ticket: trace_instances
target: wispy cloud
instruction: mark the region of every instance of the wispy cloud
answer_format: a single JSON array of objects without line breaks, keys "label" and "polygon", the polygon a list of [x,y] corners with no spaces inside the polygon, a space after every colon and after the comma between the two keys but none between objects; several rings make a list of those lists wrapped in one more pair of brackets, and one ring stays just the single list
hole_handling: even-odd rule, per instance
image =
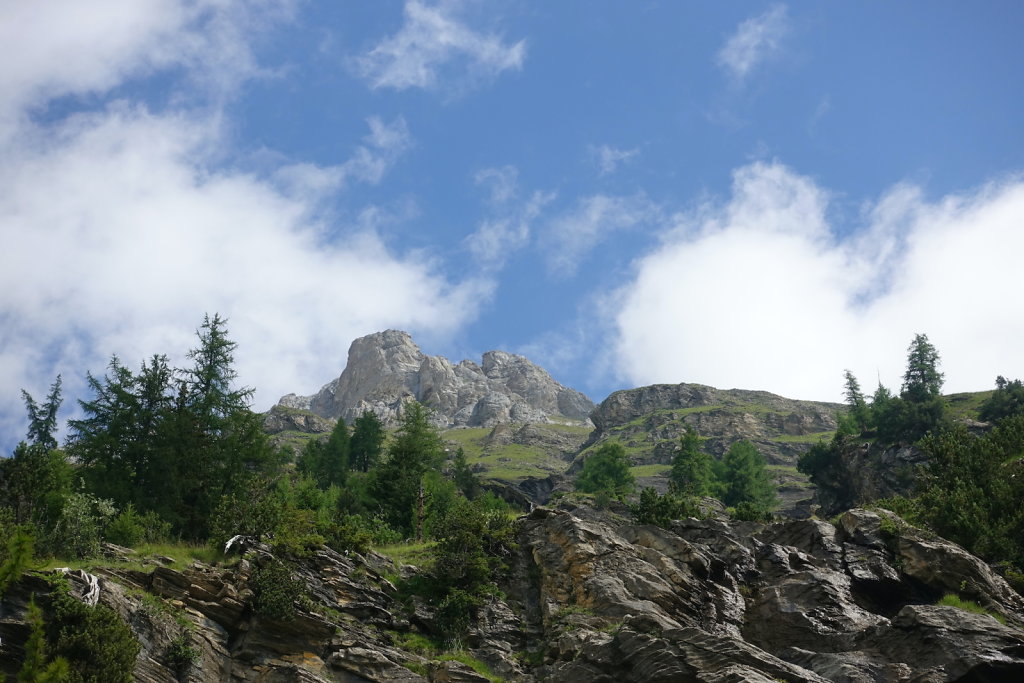
[{"label": "wispy cloud", "polygon": [[509,44],[499,35],[480,32],[471,28],[457,18],[458,2],[447,2],[432,6],[419,0],[408,0],[405,5],[405,22],[397,33],[385,39],[365,54],[356,59],[357,71],[368,80],[373,88],[390,88],[402,90],[414,87],[428,89],[438,86],[444,72],[458,68],[462,70],[452,78],[460,83],[492,79],[504,71],[521,69],[526,53],[526,44],[524,40]]},{"label": "wispy cloud", "polygon": [[[797,398],[841,400],[842,369],[851,368],[868,385],[879,376],[891,389],[899,386],[905,349],[915,332],[926,332],[940,350],[950,391],[976,390],[990,386],[996,375],[1023,376],[1024,370],[1018,346],[1024,332],[1024,301],[992,294],[1019,290],[1017,256],[1024,247],[1019,218],[1024,214],[1024,182],[1018,177],[929,203],[920,188],[900,183],[865,210],[856,229],[841,231],[829,221],[830,192],[781,164],[756,162],[735,171],[732,196],[724,203],[709,203],[678,219],[660,246],[636,262],[635,276],[606,307],[614,326],[615,363],[624,379],[633,384],[688,381],[724,387],[765,388]],[[993,359],[1018,359],[1015,367],[998,367]]]},{"label": "wispy cloud", "polygon": [[301,196],[312,200],[321,195],[341,190],[354,180],[372,185],[378,184],[404,153],[414,144],[404,118],[398,117],[389,124],[376,117],[371,117],[366,120],[371,131],[355,149],[351,157],[343,163],[332,166],[324,166],[308,163],[299,163],[282,166],[274,171],[273,177],[279,187],[293,197]]},{"label": "wispy cloud", "polygon": [[474,176],[478,185],[488,188],[490,192],[488,201],[492,215],[481,222],[477,229],[466,238],[465,243],[478,266],[488,273],[493,273],[502,268],[509,257],[530,244],[532,225],[555,196],[553,192],[533,191],[525,202],[514,201],[520,192],[518,184],[518,170],[512,166],[483,169]]},{"label": "wispy cloud", "polygon": [[641,225],[655,223],[661,220],[660,208],[645,195],[641,194],[622,196],[598,194],[580,199],[572,209],[553,219],[547,224],[543,238],[549,274],[557,278],[572,277],[588,253],[614,232],[631,229]]},{"label": "wispy cloud", "polygon": [[717,62],[738,80],[742,81],[761,63],[779,51],[783,39],[789,30],[788,10],[785,5],[779,4],[771,7],[765,13],[746,20],[740,24],[736,31],[726,42],[717,55]]},{"label": "wispy cloud", "polygon": [[635,158],[639,154],[639,150],[635,148],[631,149],[620,149],[606,145],[592,146],[590,150],[596,162],[601,175],[607,175],[615,172],[619,166],[621,164]]}]

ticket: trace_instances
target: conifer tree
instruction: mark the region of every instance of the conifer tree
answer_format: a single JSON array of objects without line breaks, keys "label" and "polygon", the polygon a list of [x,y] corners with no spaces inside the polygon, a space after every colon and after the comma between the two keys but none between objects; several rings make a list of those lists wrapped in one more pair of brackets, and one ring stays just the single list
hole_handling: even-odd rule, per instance
[{"label": "conifer tree", "polygon": [[362,472],[366,472],[376,465],[382,452],[385,435],[384,427],[379,418],[372,411],[364,411],[360,417],[356,418],[350,444],[350,465],[352,469]]},{"label": "conifer tree", "polygon": [[633,491],[636,479],[630,470],[630,464],[623,446],[615,441],[607,441],[597,448],[584,462],[583,467],[576,479],[575,489],[587,493],[602,493],[621,496]]},{"label": "conifer tree", "polygon": [[416,402],[407,405],[403,420],[389,447],[387,460],[373,471],[374,476],[371,485],[371,492],[380,505],[387,521],[393,526],[407,533],[413,533],[418,527],[417,522],[421,520],[422,497],[422,477],[429,470],[439,470],[444,458],[444,445],[436,429],[430,424],[426,407]]},{"label": "conifer tree", "polygon": [[453,467],[453,478],[455,483],[458,488],[468,500],[473,500],[479,496],[481,489],[479,479],[473,472],[468,464],[463,448],[459,447],[456,452]]},{"label": "conifer tree", "polygon": [[777,503],[775,488],[768,477],[765,460],[752,443],[744,440],[733,443],[722,460],[723,478],[723,490],[722,501],[729,506],[738,508],[742,506],[749,512],[748,517],[768,516]]},{"label": "conifer tree", "polygon": [[684,433],[680,438],[680,446],[673,459],[670,475],[670,485],[675,492],[688,495],[699,496],[708,495],[711,489],[713,478],[711,457],[701,449],[703,440],[692,427],[687,427]]}]

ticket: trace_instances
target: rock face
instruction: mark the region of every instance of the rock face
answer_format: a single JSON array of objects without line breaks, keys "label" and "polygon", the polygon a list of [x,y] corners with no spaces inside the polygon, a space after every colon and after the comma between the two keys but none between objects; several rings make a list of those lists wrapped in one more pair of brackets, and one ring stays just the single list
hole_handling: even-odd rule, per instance
[{"label": "rock face", "polygon": [[312,396],[302,397],[290,394],[280,399],[279,405],[307,410],[326,418],[343,418],[350,423],[366,410],[372,411],[388,425],[396,424],[407,401],[416,400],[432,408],[439,426],[491,426],[505,422],[529,423],[563,419],[586,421],[595,406],[587,397],[558,383],[544,370],[523,357],[501,351],[490,351],[484,354],[481,366],[466,359],[454,365],[444,357],[425,355],[406,332],[388,330],[357,339],[351,345],[346,366],[341,375]]},{"label": "rock face", "polygon": [[908,495],[912,490],[916,479],[915,472],[928,462],[927,455],[915,446],[906,444],[888,445],[853,441],[842,448],[828,469],[820,474],[821,480],[815,493],[815,499],[820,505],[823,514],[830,515],[873,501],[898,495]]},{"label": "rock face", "polygon": [[[814,519],[764,524],[691,519],[674,522],[669,529],[635,524],[614,513],[566,504],[560,508],[539,508],[519,520],[518,543],[500,599],[492,596],[482,604],[462,646],[502,680],[530,683],[575,681],[617,683],[771,681],[860,683],[886,681],[1024,681],[1024,600],[983,562],[950,543],[909,526],[889,514],[852,509],[835,525]],[[175,681],[430,682],[489,680],[468,667],[409,647],[436,633],[435,611],[419,599],[403,600],[392,579],[417,573],[410,567],[396,568],[386,557],[320,549],[293,560],[292,573],[306,596],[294,602],[295,617],[285,620],[263,617],[253,608],[254,572],[274,561],[266,546],[251,544],[244,557],[226,565],[99,570],[99,602],[113,609],[130,627],[142,645],[134,671],[136,681],[168,683]],[[0,674],[17,675],[28,636],[25,614],[30,593],[43,598],[51,587],[40,575],[30,572],[9,588],[0,604]],[[1007,622],[934,603],[948,591],[973,601]],[[79,571],[67,574],[74,594],[84,600],[96,578]],[[172,644],[183,638],[196,654],[192,663],[174,659]]]},{"label": "rock face", "polygon": [[[847,512],[839,528],[818,520],[801,520],[766,525],[690,520],[675,523],[671,530],[635,525],[587,510],[538,510],[523,525],[524,575],[534,577],[532,586],[520,588],[526,621],[535,635],[527,646],[539,648],[545,662],[533,672],[539,680],[562,681],[1003,681],[1024,680],[1024,600],[986,566],[951,544],[863,509]],[[1017,624],[1006,627],[990,617],[928,603],[953,590]]]}]

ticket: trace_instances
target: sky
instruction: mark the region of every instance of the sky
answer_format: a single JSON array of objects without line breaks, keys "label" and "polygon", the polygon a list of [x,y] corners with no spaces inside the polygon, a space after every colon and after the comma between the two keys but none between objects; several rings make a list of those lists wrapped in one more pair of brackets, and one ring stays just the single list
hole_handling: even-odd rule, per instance
[{"label": "sky", "polygon": [[495,348],[525,355],[597,402],[619,388],[682,382],[771,391],[792,398],[841,401],[844,369],[851,369],[869,392],[880,382],[898,391],[910,341],[924,332],[940,352],[946,392],[989,390],[997,376],[1024,377],[1024,295],[1019,266],[1024,243],[1024,5],[1014,1],[897,3],[430,0],[96,0],[0,1],[0,442],[13,443],[25,434],[22,389],[41,399],[58,373],[64,378],[65,417],[73,416],[88,372],[101,376],[112,354],[133,369],[156,352],[182,366],[205,313],[227,317],[240,381],[256,390],[253,408],[265,411],[285,393],[311,394],[342,371],[351,340],[387,328],[407,329],[426,352],[459,361]]}]

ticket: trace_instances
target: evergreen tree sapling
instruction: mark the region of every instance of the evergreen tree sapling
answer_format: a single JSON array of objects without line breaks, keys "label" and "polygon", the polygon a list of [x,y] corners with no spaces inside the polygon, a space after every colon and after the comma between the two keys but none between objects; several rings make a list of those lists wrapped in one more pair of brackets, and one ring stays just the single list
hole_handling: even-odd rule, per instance
[{"label": "evergreen tree sapling", "polygon": [[456,452],[453,464],[453,471],[452,473],[455,484],[465,497],[470,500],[476,499],[481,494],[481,488],[479,480],[468,464],[463,448],[459,447]]}]

